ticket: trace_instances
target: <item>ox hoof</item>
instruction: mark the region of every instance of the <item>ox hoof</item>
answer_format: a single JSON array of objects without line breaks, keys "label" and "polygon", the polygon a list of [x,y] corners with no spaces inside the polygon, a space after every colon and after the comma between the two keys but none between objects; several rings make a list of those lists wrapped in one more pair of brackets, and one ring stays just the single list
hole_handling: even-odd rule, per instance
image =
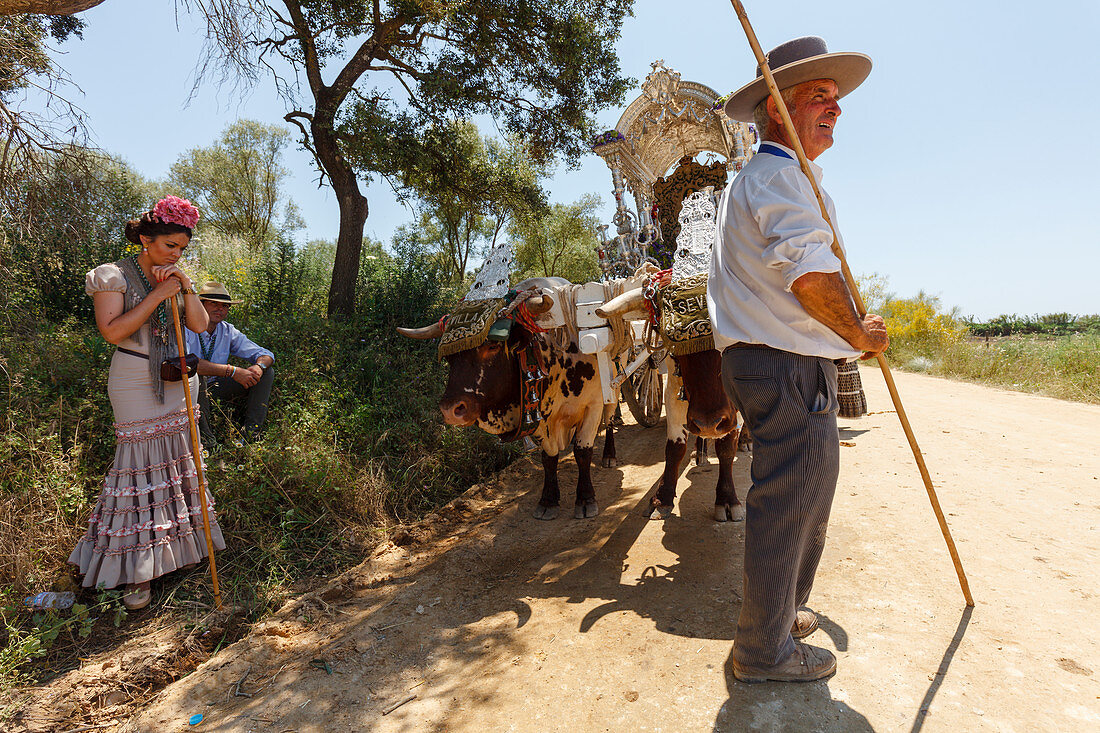
[{"label": "ox hoof", "polygon": [[534,518],[545,521],[550,521],[555,519],[558,517],[560,510],[559,506],[545,506],[538,504],[533,513]]},{"label": "ox hoof", "polygon": [[619,465],[617,458],[613,456],[603,456],[601,460],[601,465],[605,468],[611,468],[615,467]]},{"label": "ox hoof", "polygon": [[663,503],[655,497],[651,501],[646,517],[651,520],[663,520],[667,519],[671,516],[673,509],[673,505]]},{"label": "ox hoof", "polygon": [[597,517],[599,510],[595,501],[593,501],[582,504],[575,505],[574,519],[585,519]]},{"label": "ox hoof", "polygon": [[714,512],[714,519],[719,522],[740,522],[745,520],[746,512],[743,504],[730,505],[724,504],[715,505]]}]

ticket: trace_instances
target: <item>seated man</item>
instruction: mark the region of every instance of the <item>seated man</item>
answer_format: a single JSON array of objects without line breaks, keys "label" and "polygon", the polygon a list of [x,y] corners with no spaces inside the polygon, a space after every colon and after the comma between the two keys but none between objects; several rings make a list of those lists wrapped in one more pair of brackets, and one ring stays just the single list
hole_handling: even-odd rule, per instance
[{"label": "seated man", "polygon": [[[209,316],[209,327],[201,335],[187,330],[188,352],[200,355],[197,371],[201,377],[199,399],[201,413],[199,426],[203,443],[211,447],[215,442],[208,420],[211,394],[236,406],[234,418],[241,427],[246,440],[257,439],[266,417],[274,376],[272,352],[255,344],[226,320],[231,304],[242,302],[232,299],[224,285],[216,282],[207,282],[197,294]],[[230,355],[252,363],[248,368],[228,364]]]}]

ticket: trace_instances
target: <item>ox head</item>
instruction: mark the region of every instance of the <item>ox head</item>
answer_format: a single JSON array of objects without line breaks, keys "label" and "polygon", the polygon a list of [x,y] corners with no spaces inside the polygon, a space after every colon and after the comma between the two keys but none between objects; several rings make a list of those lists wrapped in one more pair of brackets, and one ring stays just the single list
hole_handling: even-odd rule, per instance
[{"label": "ox head", "polygon": [[[685,397],[688,403],[687,420],[687,431],[706,438],[714,438],[726,435],[737,426],[736,411],[724,389],[721,379],[721,354],[713,348],[671,357],[676,363],[683,382]],[[596,314],[605,318],[648,317],[642,289],[638,288],[626,292],[595,310]]]},{"label": "ox head", "polygon": [[[487,432],[499,434],[518,428],[520,420],[520,372],[518,353],[529,344],[533,334],[516,322],[510,330],[505,340],[488,339],[477,345],[444,357],[449,365],[448,383],[438,405],[446,424],[467,426],[476,424]],[[441,322],[422,328],[396,328],[399,333],[410,338],[425,339],[439,338],[446,331]],[[549,294],[540,294],[528,298],[525,303],[529,313],[536,317],[550,309],[554,302]]]}]

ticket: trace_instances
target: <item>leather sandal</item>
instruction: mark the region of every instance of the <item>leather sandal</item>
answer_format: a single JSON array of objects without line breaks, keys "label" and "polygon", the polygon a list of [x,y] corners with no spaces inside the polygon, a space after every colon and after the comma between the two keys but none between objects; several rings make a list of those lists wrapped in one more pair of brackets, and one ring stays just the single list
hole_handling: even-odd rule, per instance
[{"label": "leather sandal", "polygon": [[147,580],[146,582],[137,584],[127,584],[126,591],[122,599],[123,605],[129,610],[139,610],[148,606],[151,601],[151,593],[150,584]]},{"label": "leather sandal", "polygon": [[741,666],[734,659],[733,666],[733,674],[737,680],[748,683],[758,683],[767,681],[802,682],[818,680],[832,675],[836,669],[836,658],[829,650],[802,643],[796,643],[795,651],[783,662],[771,668],[762,668]]},{"label": "leather sandal", "polygon": [[796,614],[796,619],[791,630],[791,634],[794,639],[800,639],[810,635],[819,628],[819,620],[815,613],[807,609],[799,609]]}]

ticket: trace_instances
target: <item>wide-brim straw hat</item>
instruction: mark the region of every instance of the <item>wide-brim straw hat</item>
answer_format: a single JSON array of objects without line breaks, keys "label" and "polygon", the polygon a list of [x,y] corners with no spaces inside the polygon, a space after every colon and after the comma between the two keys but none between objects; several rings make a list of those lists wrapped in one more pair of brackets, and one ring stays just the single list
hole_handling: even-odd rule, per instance
[{"label": "wide-brim straw hat", "polygon": [[[773,76],[780,90],[808,81],[819,79],[832,79],[837,85],[839,91],[838,98],[843,97],[861,84],[870,73],[872,61],[867,55],[854,52],[829,53],[825,40],[814,35],[791,40],[772,49],[766,56]],[[744,122],[752,122],[754,108],[769,95],[766,82],[758,66],[756,79],[732,94],[723,107],[728,118]]]},{"label": "wide-brim straw hat", "polygon": [[244,301],[232,299],[227,289],[223,284],[216,282],[206,282],[197,293],[200,300],[208,300],[222,303],[237,304]]}]

